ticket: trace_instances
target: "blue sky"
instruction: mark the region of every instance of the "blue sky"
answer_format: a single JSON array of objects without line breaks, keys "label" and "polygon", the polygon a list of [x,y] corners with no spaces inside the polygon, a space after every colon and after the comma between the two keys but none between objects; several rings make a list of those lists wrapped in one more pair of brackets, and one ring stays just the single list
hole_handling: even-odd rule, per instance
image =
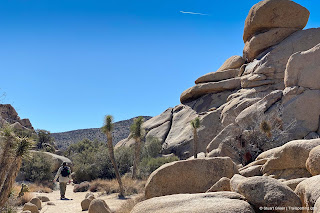
[{"label": "blue sky", "polygon": [[[231,55],[241,55],[244,44],[242,40],[244,21],[250,8],[257,0],[246,1],[230,0],[228,2],[207,0],[141,0],[137,1],[129,0],[0,0],[0,69],[1,73],[0,84],[1,92],[6,92],[6,97],[1,103],[10,103],[15,107],[21,118],[29,118],[35,128],[58,132],[86,128],[101,127],[105,114],[112,114],[117,121],[141,115],[156,116],[166,109],[179,104],[179,96],[184,90],[194,85],[194,80],[203,74],[214,71]],[[300,0],[296,2],[306,7],[311,13],[307,28],[320,26],[319,1]],[[180,11],[196,12],[209,15],[197,15],[181,13]]]}]

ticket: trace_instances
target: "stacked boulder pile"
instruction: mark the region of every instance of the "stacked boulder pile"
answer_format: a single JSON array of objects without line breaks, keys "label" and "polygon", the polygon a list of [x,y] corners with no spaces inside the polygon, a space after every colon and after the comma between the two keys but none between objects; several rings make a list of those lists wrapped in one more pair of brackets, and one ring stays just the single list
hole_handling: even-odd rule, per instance
[{"label": "stacked boulder pile", "polygon": [[[146,135],[157,137],[161,140],[164,154],[173,153],[186,160],[166,164],[154,171],[148,179],[145,190],[146,199],[135,206],[132,212],[220,212],[320,212],[320,163],[320,122],[320,28],[302,30],[308,22],[309,10],[291,0],[264,0],[253,6],[246,17],[243,37],[244,43],[243,56],[232,56],[215,72],[209,73],[198,78],[194,86],[181,93],[181,104],[145,122]],[[198,151],[205,152],[196,159],[189,158],[193,153],[192,143],[193,138],[190,121],[197,117],[201,118],[201,126],[198,131],[199,143]],[[130,144],[130,140],[124,140],[118,146]]]},{"label": "stacked boulder pile", "polygon": [[137,204],[132,211],[132,213],[157,212],[173,212],[177,213],[188,212],[249,212],[308,212],[320,213],[320,207],[320,168],[319,164],[320,156],[320,139],[312,139],[308,140],[296,140],[289,142],[282,146],[267,151],[260,154],[256,160],[245,166],[238,166],[228,157],[223,157],[205,158],[184,160],[163,165],[151,174],[147,181],[145,191],[145,196],[146,200]]},{"label": "stacked boulder pile", "polygon": [[[319,67],[320,28],[316,28],[303,30],[308,21],[309,11],[301,5],[289,0],[265,0],[258,3],[251,8],[245,22],[243,38],[244,42],[243,56],[233,56],[226,60],[218,70],[204,75],[195,80],[195,85],[182,93],[180,98],[181,104],[167,110],[161,114],[145,122],[144,126],[148,136],[157,137],[162,143],[162,150],[163,154],[173,153],[183,159],[189,158],[193,153],[193,133],[189,122],[198,116],[202,124],[198,130],[199,145],[197,149],[201,152],[206,152],[209,157],[229,156],[236,164],[247,164],[263,152],[282,145],[291,140],[317,138],[320,134],[319,122],[320,110],[320,73]],[[265,129],[265,138],[260,137],[257,143],[252,142],[253,133],[260,129],[262,122]],[[125,139],[118,143],[117,147],[133,144],[133,140]]]}]

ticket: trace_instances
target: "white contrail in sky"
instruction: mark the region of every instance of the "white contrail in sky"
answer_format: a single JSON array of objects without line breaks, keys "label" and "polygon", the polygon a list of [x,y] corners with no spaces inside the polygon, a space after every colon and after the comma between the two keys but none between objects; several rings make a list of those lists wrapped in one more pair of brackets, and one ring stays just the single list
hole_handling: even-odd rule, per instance
[{"label": "white contrail in sky", "polygon": [[207,14],[200,13],[192,12],[180,11],[180,13],[188,14],[199,15],[209,15]]}]

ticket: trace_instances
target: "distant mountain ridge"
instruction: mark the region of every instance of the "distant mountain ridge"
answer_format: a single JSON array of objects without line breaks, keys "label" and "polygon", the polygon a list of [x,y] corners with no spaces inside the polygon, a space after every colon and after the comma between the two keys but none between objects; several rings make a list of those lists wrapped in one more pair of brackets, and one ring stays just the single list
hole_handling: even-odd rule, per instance
[{"label": "distant mountain ridge", "polygon": [[[51,133],[51,134],[54,138],[57,145],[59,149],[65,149],[71,144],[77,143],[78,142],[84,139],[94,140],[96,139],[100,141],[107,141],[107,139],[105,135],[101,132],[100,128],[90,128],[88,129],[81,129],[58,133]],[[118,143],[120,141],[128,137],[130,132],[130,127],[132,124],[135,118],[130,119],[117,122],[114,123],[113,138],[113,143],[114,145]],[[153,117],[147,116],[143,116],[146,122],[146,120],[148,120]]]}]

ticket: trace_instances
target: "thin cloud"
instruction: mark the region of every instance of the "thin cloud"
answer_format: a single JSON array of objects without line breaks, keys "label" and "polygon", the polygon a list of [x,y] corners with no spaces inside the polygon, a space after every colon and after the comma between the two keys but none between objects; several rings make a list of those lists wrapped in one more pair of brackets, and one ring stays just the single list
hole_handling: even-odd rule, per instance
[{"label": "thin cloud", "polygon": [[180,11],[180,13],[186,14],[199,15],[204,15],[208,16],[209,14],[200,13],[192,12]]}]

